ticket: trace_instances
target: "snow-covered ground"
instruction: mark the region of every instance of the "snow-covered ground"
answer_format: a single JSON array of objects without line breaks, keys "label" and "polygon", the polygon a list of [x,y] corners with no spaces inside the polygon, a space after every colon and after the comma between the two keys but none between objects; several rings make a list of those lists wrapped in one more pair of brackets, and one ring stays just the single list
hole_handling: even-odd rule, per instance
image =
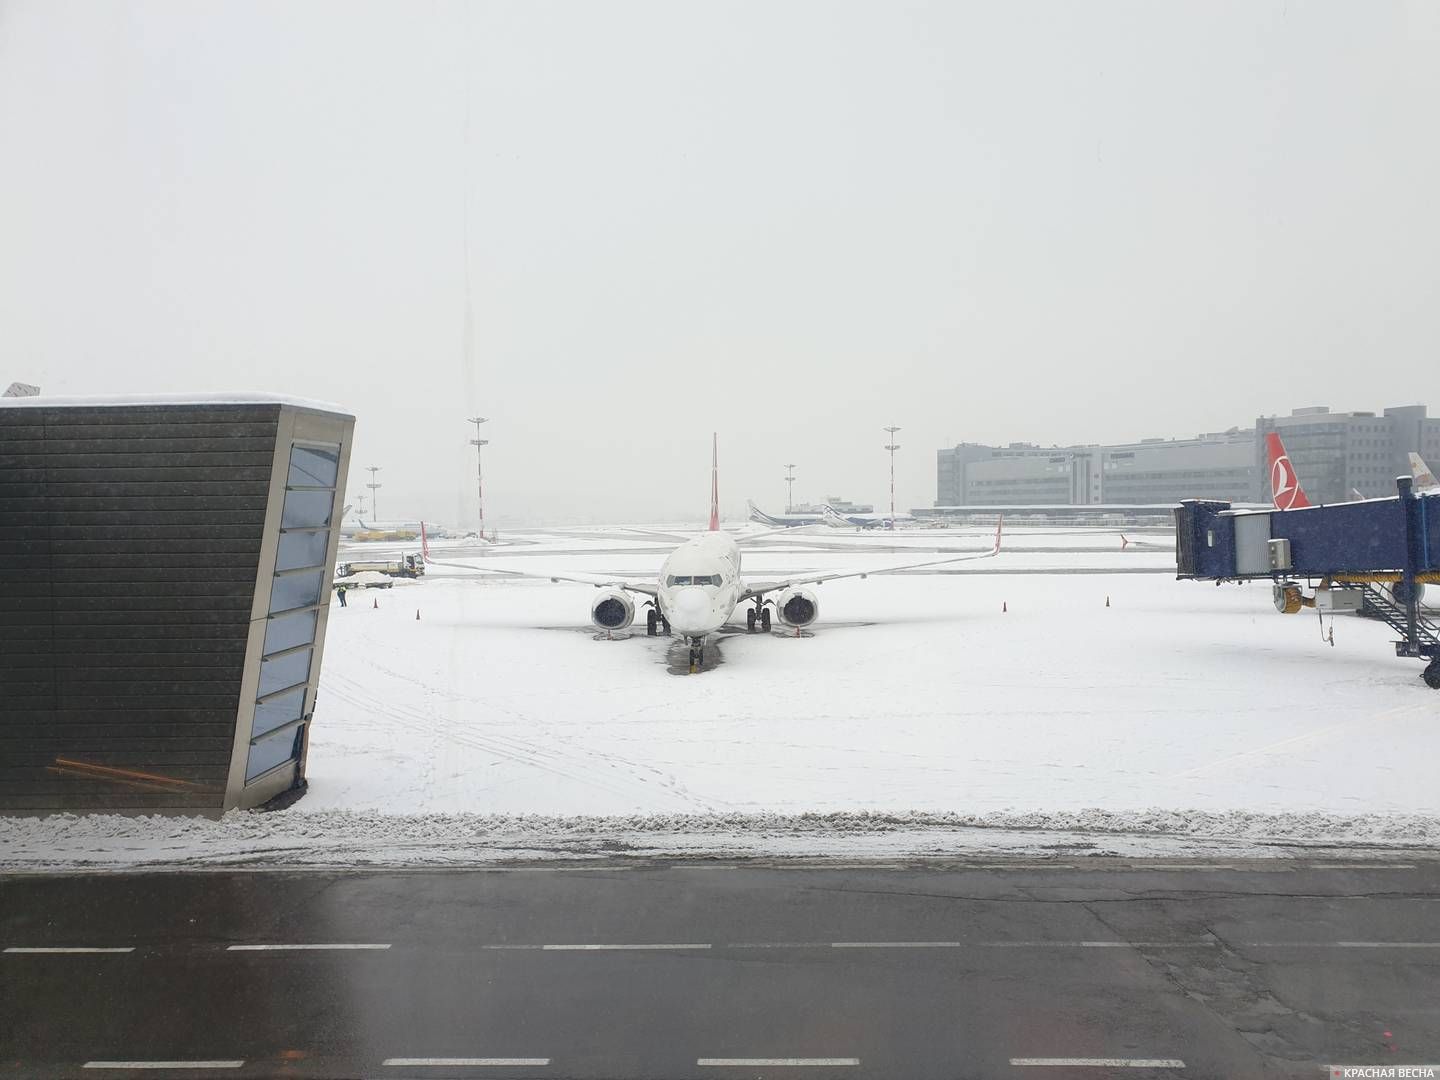
[{"label": "snow-covered ground", "polygon": [[[1395,658],[1385,626],[1349,618],[1279,617],[1267,588],[1175,582],[1171,551],[1120,547],[1118,532],[1055,528],[1010,530],[1002,556],[932,572],[825,584],[814,633],[724,636],[705,671],[687,674],[683,646],[636,631],[607,641],[588,625],[591,588],[433,568],[423,581],[353,595],[349,608],[333,609],[310,751],[308,794],[287,812],[203,822],[66,819],[0,824],[1,856],[15,866],[83,860],[109,865],[189,856],[274,861],[452,861],[549,852],[653,851],[716,854],[928,854],[986,849],[1039,853],[1080,843],[1095,851],[1252,853],[1273,843],[1433,846],[1440,837],[1440,697],[1420,682],[1418,663]],[[436,543],[436,556],[484,566],[652,576],[672,542],[634,530],[594,530],[515,536],[484,554],[460,541]],[[746,577],[759,580],[803,570],[879,566],[944,549],[987,547],[986,528],[889,536],[828,531],[763,540],[745,554]]]}]

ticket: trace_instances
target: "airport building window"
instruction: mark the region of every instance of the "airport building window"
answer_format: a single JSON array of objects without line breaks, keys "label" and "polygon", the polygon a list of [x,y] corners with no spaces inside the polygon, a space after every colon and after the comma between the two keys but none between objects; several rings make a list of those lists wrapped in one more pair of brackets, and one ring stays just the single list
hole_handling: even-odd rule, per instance
[{"label": "airport building window", "polygon": [[287,491],[283,509],[281,525],[282,529],[329,526],[333,505],[333,490],[302,490],[293,489]]},{"label": "airport building window", "polygon": [[324,569],[317,569],[277,575],[272,584],[270,609],[272,613],[310,606],[318,603]]},{"label": "airport building window", "polygon": [[315,611],[303,611],[270,619],[264,642],[264,653],[268,655],[301,645],[313,643],[317,621],[317,617]]},{"label": "airport building window", "polygon": [[[262,660],[258,694],[263,697],[284,689],[305,683],[309,676],[312,649],[307,648],[275,657],[267,657]],[[257,707],[257,726],[259,716]]]},{"label": "airport building window", "polygon": [[311,530],[282,532],[278,546],[276,570],[282,571],[323,565],[329,543],[328,530]]},{"label": "airport building window", "polygon": [[303,724],[294,729],[286,729],[266,738],[258,739],[252,743],[247,764],[246,775],[247,783],[261,776],[277,766],[298,757],[303,735]]},{"label": "airport building window", "polygon": [[334,488],[337,481],[340,446],[324,444],[308,446],[296,444],[292,449],[287,483],[287,487],[305,487]]}]

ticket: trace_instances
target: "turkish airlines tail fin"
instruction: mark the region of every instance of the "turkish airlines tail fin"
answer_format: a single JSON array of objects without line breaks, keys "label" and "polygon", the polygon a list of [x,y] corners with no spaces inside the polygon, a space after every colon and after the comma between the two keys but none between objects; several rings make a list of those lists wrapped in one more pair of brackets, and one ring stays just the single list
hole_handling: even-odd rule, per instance
[{"label": "turkish airlines tail fin", "polygon": [[1270,483],[1273,503],[1277,509],[1286,510],[1309,507],[1311,504],[1300,485],[1297,475],[1278,432],[1269,432],[1266,437]]},{"label": "turkish airlines tail fin", "polygon": [[1409,459],[1414,483],[1413,490],[1418,493],[1432,492],[1440,490],[1440,482],[1418,453],[1410,452]]},{"label": "turkish airlines tail fin", "polygon": [[711,503],[709,525],[709,531],[720,531],[718,500],[718,433],[712,433],[712,482]]}]

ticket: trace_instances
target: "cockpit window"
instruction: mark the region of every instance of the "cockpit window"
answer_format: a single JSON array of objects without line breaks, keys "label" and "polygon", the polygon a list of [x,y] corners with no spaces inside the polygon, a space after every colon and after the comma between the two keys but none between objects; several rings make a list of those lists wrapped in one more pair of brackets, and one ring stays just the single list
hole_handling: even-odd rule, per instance
[{"label": "cockpit window", "polygon": [[670,575],[667,580],[667,586],[693,585],[710,586],[719,586],[722,580],[721,575]]},{"label": "cockpit window", "polygon": [[671,575],[668,579],[668,586],[687,585],[692,584],[692,576],[681,576]]}]

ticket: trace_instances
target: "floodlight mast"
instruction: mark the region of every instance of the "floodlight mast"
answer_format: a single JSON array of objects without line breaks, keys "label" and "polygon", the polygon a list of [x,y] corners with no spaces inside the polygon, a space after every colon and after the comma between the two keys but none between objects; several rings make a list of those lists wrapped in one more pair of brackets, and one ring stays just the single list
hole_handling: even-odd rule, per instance
[{"label": "floodlight mast", "polygon": [[792,513],[793,503],[793,483],[795,479],[794,472],[796,466],[793,462],[785,465],[787,472],[785,479],[787,483],[787,493],[786,514]]},{"label": "floodlight mast", "polygon": [[901,428],[893,425],[882,428],[890,435],[890,442],[884,448],[889,452],[890,458],[890,526],[894,528],[895,516],[894,477],[894,453],[901,447],[894,440],[894,436]]},{"label": "floodlight mast", "polygon": [[482,448],[490,442],[480,437],[480,426],[489,420],[485,417],[470,417],[467,422],[474,424],[476,431],[476,437],[470,440],[471,445],[476,446],[477,456],[477,500],[479,519],[479,534],[482,541],[485,536],[485,528],[483,494],[483,473]]}]

